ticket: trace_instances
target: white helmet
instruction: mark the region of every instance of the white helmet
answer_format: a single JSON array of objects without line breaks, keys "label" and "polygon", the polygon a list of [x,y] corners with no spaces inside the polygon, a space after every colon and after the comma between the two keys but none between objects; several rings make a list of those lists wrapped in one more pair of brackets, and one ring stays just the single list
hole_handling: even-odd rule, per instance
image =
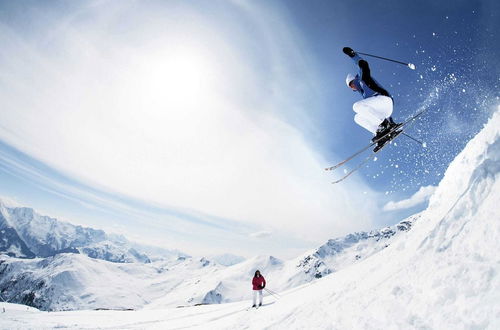
[{"label": "white helmet", "polygon": [[349,86],[352,81],[355,80],[355,75],[351,73],[349,73],[346,78],[346,83],[349,88],[351,86]]}]

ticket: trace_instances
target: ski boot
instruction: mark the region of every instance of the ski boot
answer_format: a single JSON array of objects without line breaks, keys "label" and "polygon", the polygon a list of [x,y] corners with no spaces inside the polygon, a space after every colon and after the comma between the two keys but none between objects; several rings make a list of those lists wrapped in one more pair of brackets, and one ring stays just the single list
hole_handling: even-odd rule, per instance
[{"label": "ski boot", "polygon": [[399,123],[393,122],[395,121],[391,118],[393,117],[388,117],[389,124],[389,128],[394,131],[401,127],[403,124],[404,123]]},{"label": "ski boot", "polygon": [[381,124],[380,123],[375,135],[370,141],[375,142],[383,137],[388,133],[396,130],[403,125],[401,124],[403,123],[397,123],[391,118],[393,117],[387,117]]},{"label": "ski boot", "polygon": [[376,153],[377,152],[385,146],[385,144],[386,144],[390,142],[396,137],[403,132],[401,131],[403,130],[397,130],[390,133],[389,133],[378,141],[377,144],[377,146],[372,150]]},{"label": "ski boot", "polygon": [[379,125],[375,136],[370,140],[373,142],[375,142],[379,140],[387,134],[390,130],[390,122],[388,119],[384,119],[384,121],[380,124]]},{"label": "ski boot", "polygon": [[377,146],[372,150],[377,153],[385,144],[389,142],[397,136],[403,131],[398,129],[402,126],[402,123],[395,123],[392,117],[388,117],[380,124],[376,134],[374,138],[372,138],[372,142],[376,142]]}]

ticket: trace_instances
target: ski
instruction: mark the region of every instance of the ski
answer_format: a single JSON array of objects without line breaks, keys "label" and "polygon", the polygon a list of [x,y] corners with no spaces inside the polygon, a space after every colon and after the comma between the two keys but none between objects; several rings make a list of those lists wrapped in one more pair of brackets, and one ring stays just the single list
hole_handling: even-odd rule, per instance
[{"label": "ski", "polygon": [[354,158],[368,149],[372,147],[376,144],[376,142],[372,142],[372,143],[368,145],[361,149],[342,161],[333,166],[324,169],[327,171],[331,171],[334,170],[339,167],[343,165]]},{"label": "ski", "polygon": [[[385,138],[386,136],[387,135],[393,133],[391,132],[387,132],[386,134],[373,142],[364,147],[347,158],[333,166],[325,168],[326,171],[331,171],[336,169],[340,167],[364,152],[365,151],[377,144],[380,140]],[[402,129],[409,124],[415,120],[426,111],[428,109],[424,109],[419,112],[403,122],[399,129]]]},{"label": "ski", "polygon": [[[369,147],[375,144],[386,136],[395,132],[400,131],[397,135],[393,137],[384,144],[376,151],[374,151],[370,154],[356,166],[339,179],[331,183],[336,184],[345,180],[346,179],[365,165],[371,160],[375,158],[376,154],[382,150],[382,149],[393,141],[403,133],[403,127],[408,126],[416,119],[422,114],[426,111],[426,108],[413,116],[407,120],[400,126],[396,129],[390,131],[380,138],[378,139],[369,146],[365,148],[365,151]],[[359,151],[356,155],[360,153]]]},{"label": "ski", "polygon": [[376,154],[382,150],[383,148],[389,144],[392,144],[392,140],[393,141],[404,131],[400,131],[397,135],[392,138],[383,145],[376,151],[374,151],[370,154],[362,161],[355,167],[348,172],[342,177],[335,181],[331,183],[334,184],[341,182],[347,178],[355,172],[361,168],[371,160],[375,158]]},{"label": "ski", "polygon": [[373,152],[369,155],[355,167],[345,174],[344,176],[337,180],[332,182],[332,184],[336,184],[346,179],[351,175],[362,167],[375,157],[376,153],[374,152]]}]

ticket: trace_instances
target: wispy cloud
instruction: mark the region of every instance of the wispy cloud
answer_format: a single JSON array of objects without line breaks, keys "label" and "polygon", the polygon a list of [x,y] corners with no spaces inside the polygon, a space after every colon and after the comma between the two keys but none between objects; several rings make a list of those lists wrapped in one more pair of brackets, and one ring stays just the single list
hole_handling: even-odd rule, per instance
[{"label": "wispy cloud", "polygon": [[419,205],[429,200],[429,199],[434,192],[437,186],[426,186],[420,188],[416,193],[409,198],[395,202],[393,201],[388,202],[383,208],[383,210],[388,211],[392,211],[406,209]]},{"label": "wispy cloud", "polygon": [[[133,2],[98,2],[80,5],[69,15],[61,15],[61,20],[39,16],[28,18],[41,30],[35,36],[26,31],[0,24],[2,47],[0,85],[0,139],[70,177],[90,187],[186,214],[206,215],[210,219],[226,219],[255,228],[278,229],[299,239],[316,241],[370,226],[377,194],[355,178],[341,187],[329,185],[331,178],[322,171],[325,163],[320,154],[305,140],[300,127],[290,123],[306,122],[307,95],[314,95],[314,82],[307,56],[300,51],[301,38],[277,7],[249,2],[234,2],[235,7],[219,4],[220,10],[205,10],[187,5],[171,6],[169,2],[153,2],[152,6],[135,6]],[[80,191],[74,191],[74,195],[85,195]],[[94,201],[102,196],[91,196]],[[116,205],[125,210],[127,205]]]},{"label": "wispy cloud", "polygon": [[14,198],[0,195],[0,201],[5,205],[9,207],[22,207],[24,206],[20,203]]},{"label": "wispy cloud", "polygon": [[251,233],[249,236],[253,238],[266,238],[271,236],[272,234],[271,232],[267,231],[258,231],[260,232]]}]

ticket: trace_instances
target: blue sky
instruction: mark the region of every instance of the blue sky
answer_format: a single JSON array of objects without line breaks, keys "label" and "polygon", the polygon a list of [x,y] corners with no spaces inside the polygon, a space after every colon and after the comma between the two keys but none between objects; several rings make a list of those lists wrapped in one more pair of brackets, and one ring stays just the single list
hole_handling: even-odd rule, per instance
[{"label": "blue sky", "polygon": [[[428,142],[428,150],[420,150],[407,141],[401,141],[402,150],[396,153],[402,173],[387,168],[388,162],[383,161],[371,170],[365,171],[367,179],[379,173],[381,168],[390,172],[372,181],[377,189],[400,192],[400,188],[415,189],[415,184],[436,184],[448,163],[482,125],[489,115],[491,107],[498,102],[499,66],[497,62],[500,49],[498,31],[499,5],[493,1],[454,1],[452,6],[449,2],[421,1],[358,1],[355,6],[347,2],[310,2],[292,1],[294,18],[303,29],[318,65],[325,71],[320,80],[330,89],[325,89],[326,106],[323,113],[314,117],[319,119],[322,134],[318,138],[324,141],[330,137],[330,150],[336,154],[340,150],[348,152],[354,143],[361,145],[370,135],[352,124],[351,104],[360,98],[357,93],[346,93],[344,82],[340,77],[355,69],[339,50],[339,45],[348,45],[354,49],[417,64],[417,71],[412,71],[403,66],[367,57],[375,77],[393,94],[395,100],[394,117],[398,119],[406,118],[416,111],[429,97],[436,87],[440,88],[439,96],[432,98],[426,118],[417,124],[416,136]],[[339,109],[346,108],[346,115],[337,110],[333,117],[331,108],[333,104]],[[386,152],[380,157],[394,160],[394,152]],[[431,129],[434,123],[442,130]],[[408,158],[407,153],[416,153]],[[459,128],[450,125],[464,125]]]},{"label": "blue sky", "polygon": [[[0,1],[0,168],[0,194],[64,220],[124,234],[131,239],[197,254],[229,252],[246,256],[269,253],[287,258],[322,243],[327,239],[356,230],[365,230],[394,223],[426,206],[400,200],[424,201],[454,156],[482,126],[498,104],[499,6],[493,1],[455,1],[452,5],[427,1],[336,2],[328,1],[234,1],[101,1],[74,2]],[[370,165],[341,185],[330,185],[336,174],[321,171],[367,143],[371,135],[353,122],[352,104],[360,98],[345,86],[345,75],[356,70],[351,60],[340,51],[345,45],[357,50],[415,63],[417,70],[374,59],[368,59],[374,76],[395,98],[394,118],[404,119],[422,107],[428,108],[427,115],[408,132],[427,142],[425,150],[402,136],[396,146],[389,147]]]}]

